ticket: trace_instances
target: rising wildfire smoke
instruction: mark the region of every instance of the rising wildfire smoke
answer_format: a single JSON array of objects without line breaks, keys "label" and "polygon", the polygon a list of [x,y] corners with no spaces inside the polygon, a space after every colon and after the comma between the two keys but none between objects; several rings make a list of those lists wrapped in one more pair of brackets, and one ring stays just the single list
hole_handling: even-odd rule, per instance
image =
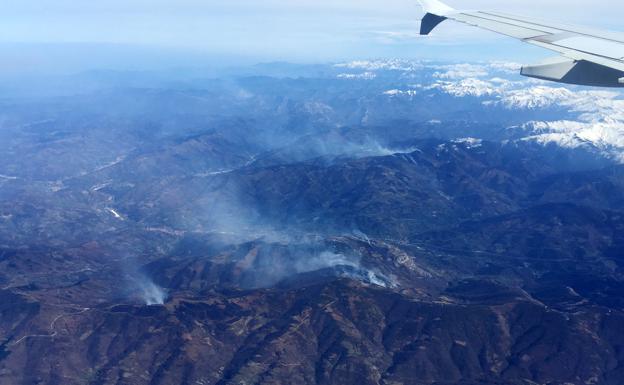
[{"label": "rising wildfire smoke", "polygon": [[141,277],[143,278],[137,280],[139,295],[144,301],[146,305],[150,306],[153,305],[163,305],[167,298],[167,293],[161,288],[156,285],[156,284],[146,277]]}]

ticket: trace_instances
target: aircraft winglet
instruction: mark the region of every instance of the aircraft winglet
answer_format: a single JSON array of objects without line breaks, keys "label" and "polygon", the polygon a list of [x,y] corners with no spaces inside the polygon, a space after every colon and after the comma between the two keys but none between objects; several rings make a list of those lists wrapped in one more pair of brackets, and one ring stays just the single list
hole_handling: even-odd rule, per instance
[{"label": "aircraft winglet", "polygon": [[421,22],[421,26],[420,35],[428,35],[436,26],[448,18],[445,16],[452,13],[456,10],[438,0],[418,0],[418,1],[426,13]]}]

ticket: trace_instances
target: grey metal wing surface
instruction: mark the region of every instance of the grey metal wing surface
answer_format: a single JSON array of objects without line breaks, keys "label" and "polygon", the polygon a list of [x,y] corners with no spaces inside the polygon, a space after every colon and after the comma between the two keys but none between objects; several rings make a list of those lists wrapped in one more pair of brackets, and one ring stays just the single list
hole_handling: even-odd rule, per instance
[{"label": "grey metal wing surface", "polygon": [[482,11],[463,11],[454,9],[437,0],[418,0],[426,12],[422,20],[420,34],[427,35],[440,23],[448,19],[478,27],[521,40],[527,43],[558,52],[561,56],[536,65],[524,66],[521,71],[521,75],[564,83],[608,87],[624,87],[624,34],[605,31],[598,31],[585,28],[554,23],[496,12]]}]

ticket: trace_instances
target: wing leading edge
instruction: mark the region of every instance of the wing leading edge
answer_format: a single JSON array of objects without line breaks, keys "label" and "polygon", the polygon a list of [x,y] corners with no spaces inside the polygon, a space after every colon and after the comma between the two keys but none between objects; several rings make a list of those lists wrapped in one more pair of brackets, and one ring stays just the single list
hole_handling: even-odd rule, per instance
[{"label": "wing leading edge", "polygon": [[570,84],[609,87],[624,87],[624,35],[620,34],[555,24],[538,20],[495,12],[456,10],[437,0],[418,0],[426,13],[422,20],[420,33],[424,36],[428,34],[443,21],[449,19],[485,29],[521,40],[528,43],[558,52],[561,56],[536,65],[524,66],[521,71],[521,75]]}]

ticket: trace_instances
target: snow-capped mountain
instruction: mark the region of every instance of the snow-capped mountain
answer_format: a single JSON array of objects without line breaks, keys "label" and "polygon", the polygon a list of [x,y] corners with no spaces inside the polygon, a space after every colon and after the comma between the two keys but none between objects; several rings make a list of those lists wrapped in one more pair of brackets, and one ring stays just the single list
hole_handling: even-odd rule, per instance
[{"label": "snow-capped mountain", "polygon": [[[523,131],[525,135],[522,139],[544,144],[554,143],[560,146],[570,148],[583,147],[594,148],[610,158],[624,162],[624,99],[619,91],[553,84],[518,76],[520,65],[515,63],[473,63],[443,64],[424,61],[381,60],[377,61],[361,61],[338,64],[334,67],[356,72],[350,76],[372,78],[371,74],[378,74],[388,71],[398,72],[402,84],[394,84],[381,92],[387,98],[406,98],[413,103],[419,103],[420,98],[430,97],[436,93],[448,95],[458,99],[458,103],[478,101],[486,114],[496,108],[519,113],[514,116],[520,118],[526,113],[527,120],[509,129]],[[418,79],[420,83],[416,84],[403,79]]]}]

